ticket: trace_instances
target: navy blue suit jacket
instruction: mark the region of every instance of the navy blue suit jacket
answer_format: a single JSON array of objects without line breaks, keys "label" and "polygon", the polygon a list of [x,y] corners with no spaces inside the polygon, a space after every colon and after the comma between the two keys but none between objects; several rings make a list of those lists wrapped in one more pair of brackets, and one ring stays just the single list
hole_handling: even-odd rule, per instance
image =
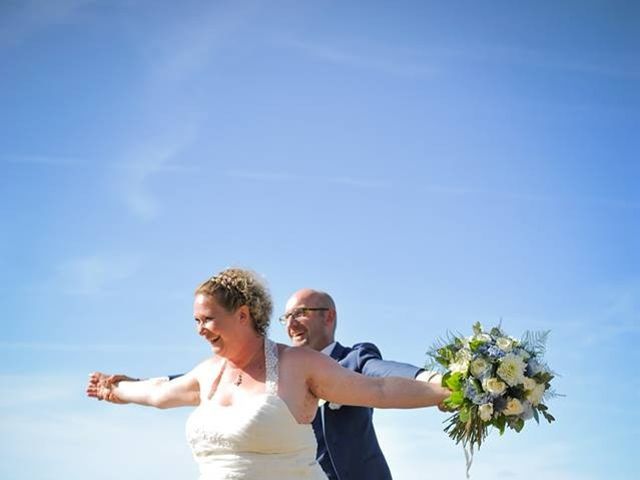
[{"label": "navy blue suit jacket", "polygon": [[[362,407],[342,406],[336,410],[331,408],[326,402],[319,409],[313,422],[313,426],[318,443],[317,459],[330,480],[391,480],[391,473],[378,443],[372,421],[373,409]],[[344,367],[361,374],[374,377],[396,376],[414,379],[421,369],[412,365],[382,360],[380,352],[376,346],[370,343],[359,343],[350,348],[336,343],[331,356]]]}]

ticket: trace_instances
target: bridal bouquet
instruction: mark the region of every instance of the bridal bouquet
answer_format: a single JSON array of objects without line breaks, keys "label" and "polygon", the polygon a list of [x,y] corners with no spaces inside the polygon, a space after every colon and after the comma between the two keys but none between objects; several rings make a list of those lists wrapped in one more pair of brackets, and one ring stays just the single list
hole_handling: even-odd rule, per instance
[{"label": "bridal bouquet", "polygon": [[451,390],[451,394],[444,402],[445,406],[455,413],[446,420],[445,432],[457,443],[463,443],[467,456],[467,474],[471,461],[466,448],[470,449],[472,458],[474,446],[480,447],[487,435],[490,427],[495,427],[502,435],[507,427],[520,433],[526,421],[532,418],[538,423],[541,415],[550,423],[555,420],[548,410],[543,400],[555,395],[549,386],[554,375],[542,360],[548,332],[536,333],[527,332],[521,341],[509,336],[496,326],[486,333],[479,322],[473,325],[473,335],[468,337],[455,336],[435,347],[428,354],[432,360],[430,367],[443,371],[442,384]]}]

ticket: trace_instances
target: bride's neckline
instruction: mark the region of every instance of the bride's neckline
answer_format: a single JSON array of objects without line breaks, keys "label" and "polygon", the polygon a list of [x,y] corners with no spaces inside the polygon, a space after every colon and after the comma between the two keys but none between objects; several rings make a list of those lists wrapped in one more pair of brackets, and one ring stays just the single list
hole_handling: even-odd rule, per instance
[{"label": "bride's neckline", "polygon": [[267,403],[270,399],[274,399],[274,401],[279,402],[286,411],[291,420],[298,425],[308,425],[312,422],[306,423],[301,423],[296,419],[288,405],[279,395],[265,391],[265,392],[243,396],[241,400],[228,405],[223,405],[210,400],[201,403],[196,409],[204,408],[222,409],[222,410],[242,408],[248,404],[255,403],[259,400],[263,403]]}]

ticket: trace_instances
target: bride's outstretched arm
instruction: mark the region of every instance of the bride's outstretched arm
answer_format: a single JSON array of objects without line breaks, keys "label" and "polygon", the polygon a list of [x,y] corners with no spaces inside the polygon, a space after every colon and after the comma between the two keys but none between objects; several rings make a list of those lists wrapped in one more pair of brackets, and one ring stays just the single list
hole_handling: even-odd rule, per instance
[{"label": "bride's outstretched arm", "polygon": [[444,388],[436,381],[424,381],[428,378],[411,379],[398,377],[368,377],[354,372],[342,367],[332,359],[324,355],[313,352],[307,350],[308,384],[312,393],[319,398],[339,404],[346,405],[368,406],[379,408],[416,408],[440,405],[442,401],[448,397],[450,393],[449,389]]},{"label": "bride's outstretched arm", "polygon": [[90,374],[86,392],[88,396],[100,400],[104,400],[117,404],[132,403],[160,408],[166,408],[199,405],[199,383],[195,373],[198,367],[192,371],[170,381],[165,377],[155,378],[139,381],[123,375],[108,375],[97,371]]}]

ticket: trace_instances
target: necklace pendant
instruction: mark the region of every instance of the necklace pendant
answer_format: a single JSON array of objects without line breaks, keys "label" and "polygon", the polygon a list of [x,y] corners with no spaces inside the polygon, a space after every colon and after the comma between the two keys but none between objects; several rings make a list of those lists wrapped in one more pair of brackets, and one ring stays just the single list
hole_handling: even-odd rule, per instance
[{"label": "necklace pendant", "polygon": [[238,377],[234,383],[235,386],[238,387],[242,384],[242,379],[243,381],[242,374],[243,373],[239,373]]}]

